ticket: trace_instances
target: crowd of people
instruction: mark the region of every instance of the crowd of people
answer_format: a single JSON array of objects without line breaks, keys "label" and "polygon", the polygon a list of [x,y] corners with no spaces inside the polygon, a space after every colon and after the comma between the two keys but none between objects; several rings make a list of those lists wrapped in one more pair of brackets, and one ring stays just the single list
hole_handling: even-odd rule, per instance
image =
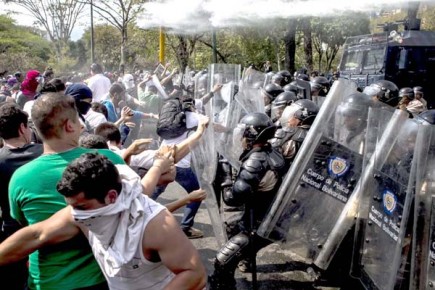
[{"label": "crowd of people", "polygon": [[[254,234],[269,210],[287,172],[295,159],[335,80],[301,70],[293,75],[286,70],[274,72],[268,62],[260,79],[250,79],[254,69],[247,68],[239,84],[231,84],[230,97],[226,98],[228,81],[203,71],[180,73],[177,68],[169,72],[169,65],[159,65],[155,70],[126,73],[115,79],[113,75],[105,73],[101,65],[95,63],[90,66],[88,78],[79,77],[65,78],[59,76],[49,67],[42,73],[36,70],[11,75],[4,79],[0,92],[0,135],[2,142],[0,153],[0,203],[2,225],[0,251],[0,278],[14,277],[10,289],[202,289],[208,284],[209,289],[236,289],[235,270],[255,272],[255,254],[273,241]],[[229,161],[219,151],[215,190],[217,201],[234,208],[239,214],[225,223],[228,240],[216,254],[213,271],[208,278],[198,252],[189,239],[203,238],[204,232],[194,227],[196,214],[207,193],[202,189],[191,160],[191,151],[211,125],[219,135],[230,133],[240,146],[239,168],[231,168]],[[346,101],[353,104],[363,101],[380,102],[394,108],[408,111],[411,118],[424,115],[428,110],[422,87],[398,88],[391,82],[384,80],[373,83],[361,92],[355,91]],[[263,105],[261,111],[245,111],[235,128],[228,127],[221,112],[206,113],[210,102],[229,103],[237,94],[248,92]],[[170,182],[178,182],[188,194],[169,204],[160,205],[159,198]],[[357,147],[364,135],[352,124],[352,120],[344,118],[344,126],[351,128],[352,134],[344,136],[343,143],[350,148]],[[180,225],[170,213],[184,207]]]}]

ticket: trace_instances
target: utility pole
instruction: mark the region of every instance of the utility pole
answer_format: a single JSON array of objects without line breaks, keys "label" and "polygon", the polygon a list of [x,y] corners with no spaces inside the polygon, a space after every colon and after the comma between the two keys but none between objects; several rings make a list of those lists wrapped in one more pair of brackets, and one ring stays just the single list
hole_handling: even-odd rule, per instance
[{"label": "utility pole", "polygon": [[93,63],[95,62],[94,45],[94,33],[93,16],[93,0],[90,0],[90,10],[91,32],[90,30],[91,38],[91,63]]}]

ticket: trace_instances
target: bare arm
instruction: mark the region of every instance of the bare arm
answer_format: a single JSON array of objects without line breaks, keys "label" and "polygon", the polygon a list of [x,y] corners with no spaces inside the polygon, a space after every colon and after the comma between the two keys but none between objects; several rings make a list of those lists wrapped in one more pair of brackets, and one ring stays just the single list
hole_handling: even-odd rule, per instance
[{"label": "bare arm", "polygon": [[165,155],[160,155],[157,153],[152,167],[148,171],[144,177],[142,178],[141,182],[143,189],[143,193],[148,196],[152,194],[156,186],[159,183],[161,176],[171,172],[171,168],[174,164],[174,160],[170,152]]},{"label": "bare arm", "polygon": [[205,131],[206,127],[208,126],[209,120],[207,117],[204,117],[199,120],[198,126],[196,131],[187,138],[175,146],[175,151],[174,162],[176,163],[178,162],[187,155],[190,151],[191,147],[195,146],[196,144],[200,139]]},{"label": "bare arm", "polygon": [[150,251],[157,251],[163,264],[176,275],[168,285],[164,289],[168,290],[173,289],[203,289],[206,283],[206,272],[201,260],[198,252],[182,231],[178,223],[173,216],[166,210],[161,212],[149,222],[144,232],[143,241],[143,251],[146,257]]},{"label": "bare arm", "polygon": [[70,211],[71,211],[70,207],[66,207],[53,215],[48,219],[38,223],[20,229],[2,243],[0,245],[0,265],[2,265],[18,261],[24,258],[33,252],[44,246],[58,243],[70,239],[79,233],[80,229],[75,225]]},{"label": "bare arm", "polygon": [[205,200],[204,199],[206,198],[207,194],[204,189],[200,189],[194,191],[179,199],[164,205],[171,212],[173,212],[178,209],[192,202]]},{"label": "bare arm", "polygon": [[132,142],[122,153],[122,156],[124,160],[127,164],[130,164],[131,156],[134,155],[140,154],[142,152],[147,149],[148,145],[152,142],[152,138],[144,138],[140,139],[137,139]]},{"label": "bare arm", "polygon": [[221,90],[222,86],[222,84],[216,84],[210,92],[204,95],[201,99],[204,105],[207,104],[214,95],[217,92]]}]

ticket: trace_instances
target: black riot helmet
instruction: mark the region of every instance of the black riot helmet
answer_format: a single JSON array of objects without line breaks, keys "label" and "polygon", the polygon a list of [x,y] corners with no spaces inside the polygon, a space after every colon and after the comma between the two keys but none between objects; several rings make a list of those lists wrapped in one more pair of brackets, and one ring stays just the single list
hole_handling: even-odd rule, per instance
[{"label": "black riot helmet", "polygon": [[424,92],[422,87],[420,86],[415,86],[414,88],[413,86],[414,95],[420,94],[419,95],[423,96]]},{"label": "black riot helmet", "polygon": [[288,84],[292,81],[292,76],[289,71],[285,70],[280,70],[282,71],[278,71],[276,75],[278,75],[282,77],[281,86],[284,86]]},{"label": "black riot helmet", "polygon": [[435,125],[435,109],[430,109],[432,110],[428,110],[419,114],[415,117],[415,120],[420,123],[426,125]]},{"label": "black riot helmet", "polygon": [[271,84],[267,84],[263,89],[262,87],[262,92],[272,101],[280,94],[284,91],[279,85],[273,83],[269,83]]},{"label": "black riot helmet", "polygon": [[341,116],[345,118],[343,123],[345,127],[349,130],[356,130],[358,131],[366,127],[369,108],[373,106],[374,102],[371,97],[363,93],[359,92],[356,92],[351,94],[344,98],[342,102],[337,109],[337,113]]},{"label": "black riot helmet", "polygon": [[299,99],[286,108],[282,114],[280,121],[283,126],[287,123],[289,119],[293,117],[301,121],[300,125],[311,125],[313,122],[319,111],[319,107],[312,101],[307,99]]},{"label": "black riot helmet", "polygon": [[299,89],[298,91],[298,86],[296,81],[292,81],[292,82],[284,86],[283,89],[285,91],[287,91],[295,93],[297,96]]},{"label": "black riot helmet", "polygon": [[327,95],[328,92],[330,87],[330,83],[328,79],[324,77],[320,76],[317,77],[315,77],[310,83],[312,93],[314,91],[318,91],[319,93],[318,95],[323,97]]},{"label": "black riot helmet", "polygon": [[295,93],[293,92],[288,91],[284,91],[276,97],[274,101],[272,102],[272,106],[285,106],[289,105],[298,99]]},{"label": "black riot helmet", "polygon": [[257,89],[261,89],[264,85],[264,81],[258,81],[252,84],[252,88]]},{"label": "black riot helmet", "polygon": [[414,94],[414,90],[412,88],[408,87],[403,87],[405,88],[401,88],[399,92],[399,99],[406,98],[409,100],[413,100],[415,96]]},{"label": "black riot helmet", "polygon": [[286,107],[290,105],[298,99],[295,93],[291,92],[284,91],[284,92],[277,96],[275,100],[272,102],[271,113],[271,117],[273,121],[277,121],[281,116],[285,108]]},{"label": "black riot helmet", "polygon": [[267,142],[267,140],[271,139],[274,135],[276,127],[273,124],[271,119],[264,113],[255,112],[245,115],[241,120],[239,125],[241,125],[243,129],[243,136],[248,142],[248,147],[250,147],[256,143],[263,143]]},{"label": "black riot helmet", "polygon": [[282,86],[282,83],[284,79],[281,75],[277,74],[274,74],[271,79],[271,83],[276,84],[280,86]]},{"label": "black riot helmet", "polygon": [[363,93],[364,93],[371,97],[376,97],[380,101],[390,106],[395,107],[399,104],[399,90],[397,86],[393,82],[386,80],[380,80],[371,84],[371,85],[364,88]]},{"label": "black riot helmet", "polygon": [[309,82],[310,80],[309,76],[307,74],[301,73],[297,75],[296,78],[302,80]]}]

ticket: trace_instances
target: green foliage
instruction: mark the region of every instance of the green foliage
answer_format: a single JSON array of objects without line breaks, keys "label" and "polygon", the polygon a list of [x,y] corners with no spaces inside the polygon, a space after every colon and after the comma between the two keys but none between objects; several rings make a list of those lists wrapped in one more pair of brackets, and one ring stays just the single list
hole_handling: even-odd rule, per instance
[{"label": "green foliage", "polygon": [[0,70],[6,70],[14,71],[18,70],[23,71],[36,68],[41,70],[45,67],[48,60],[52,54],[50,42],[45,39],[36,33],[31,28],[15,25],[14,21],[9,17],[5,15],[0,15],[0,53],[2,56],[0,62]]},{"label": "green foliage", "polygon": [[338,52],[344,43],[347,37],[352,36],[368,34],[370,33],[369,25],[370,26],[368,15],[361,13],[346,13],[346,15],[332,17],[314,18],[312,20],[312,26],[314,49],[317,52],[314,57],[318,64],[318,71],[328,71],[334,66],[333,63],[336,58]]},{"label": "green foliage", "polygon": [[423,30],[434,31],[435,29],[435,6],[434,4],[428,5],[430,4],[424,4],[426,5],[421,4],[422,6],[420,10],[421,11],[420,15],[418,15],[422,20],[422,26],[421,24]]}]

